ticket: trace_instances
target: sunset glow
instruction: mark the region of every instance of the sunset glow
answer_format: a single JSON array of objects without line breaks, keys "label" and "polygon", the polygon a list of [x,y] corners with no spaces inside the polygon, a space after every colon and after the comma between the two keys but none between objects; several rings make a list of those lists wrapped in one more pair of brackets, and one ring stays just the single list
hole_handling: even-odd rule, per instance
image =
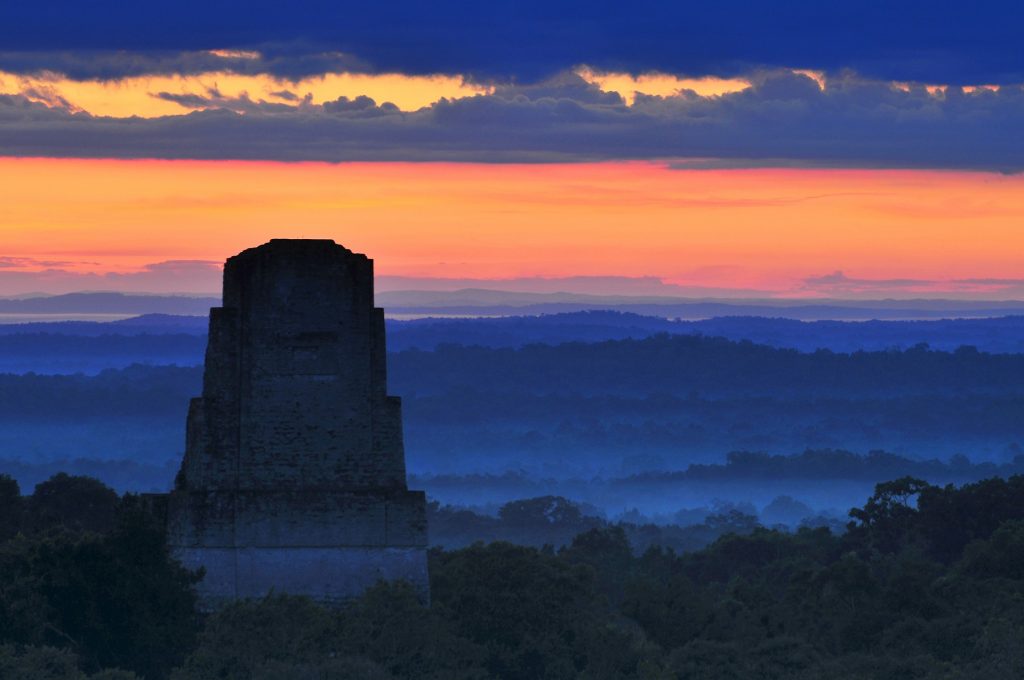
[{"label": "sunset glow", "polygon": [[[152,118],[218,107],[244,112],[247,105],[261,103],[294,106],[304,103],[318,105],[344,97],[368,96],[380,104],[391,103],[404,111],[414,111],[445,98],[457,98],[489,93],[493,87],[468,83],[460,76],[410,76],[399,74],[330,73],[294,80],[263,74],[249,75],[227,72],[209,72],[191,75],[155,75],[106,80],[75,80],[61,74],[21,75],[0,71],[0,94],[24,95],[32,101],[98,116]],[[669,97],[688,89],[701,96],[714,96],[742,90],[750,86],[747,80],[709,77],[683,78],[668,74],[650,73],[637,75],[597,71],[582,67],[577,74],[605,91],[618,93],[631,105],[637,93]],[[236,52],[212,51],[219,56],[240,56]]]},{"label": "sunset glow", "polygon": [[600,72],[587,68],[583,68],[578,71],[579,75],[589,82],[597,84],[603,91],[619,93],[628,104],[632,104],[637,93],[660,96],[672,96],[683,90],[690,90],[701,96],[716,96],[746,89],[750,84],[745,79],[733,78],[729,79],[716,77],[682,78],[671,74],[651,73],[636,75],[626,73]]},{"label": "sunset glow", "polygon": [[229,254],[273,237],[332,238],[378,259],[378,274],[492,278],[588,275],[655,276],[684,285],[759,289],[771,294],[806,295],[803,279],[841,271],[847,276],[870,279],[996,279],[1021,277],[1019,254],[1024,248],[1024,177],[978,173],[840,170],[678,170],[656,163],[612,163],[567,165],[363,164],[6,159],[0,162],[0,246],[9,260],[4,271],[30,271],[58,267],[73,271],[132,271],[150,263],[168,260],[221,260]]},{"label": "sunset glow", "polygon": [[405,111],[415,110],[447,97],[463,97],[486,92],[488,88],[467,84],[461,77],[441,76],[416,77],[397,74],[378,74],[330,73],[293,81],[264,74],[246,75],[224,72],[212,72],[195,75],[180,75],[131,77],[115,80],[73,80],[61,75],[23,76],[0,72],[0,93],[23,94],[32,100],[52,106],[65,106],[75,111],[83,111],[98,116],[152,118],[219,106],[243,112],[246,101],[295,106],[304,100],[312,104],[322,104],[345,96],[351,99],[366,95],[380,104],[388,102]]}]

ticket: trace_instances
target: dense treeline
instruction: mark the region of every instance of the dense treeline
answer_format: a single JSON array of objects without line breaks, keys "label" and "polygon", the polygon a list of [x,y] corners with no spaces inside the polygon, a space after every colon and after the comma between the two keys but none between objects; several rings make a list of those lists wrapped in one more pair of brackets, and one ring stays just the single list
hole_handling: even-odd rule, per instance
[{"label": "dense treeline", "polygon": [[[593,474],[684,468],[688,463],[717,460],[728,450],[760,450],[779,455],[802,449],[845,448],[866,451],[877,449],[897,450],[908,456],[947,458],[963,452],[975,460],[1010,460],[1018,451],[1014,444],[1024,443],[1024,395],[947,395],[932,393],[883,398],[874,396],[822,397],[795,395],[725,398],[655,394],[630,398],[612,395],[540,394],[455,389],[435,396],[410,395],[403,399],[411,463],[418,469],[499,470],[542,462],[549,467],[567,463]],[[479,454],[486,453],[490,468],[483,467]],[[650,464],[634,458],[641,451]],[[551,473],[571,477],[571,470]]]},{"label": "dense treeline", "polygon": [[769,394],[786,389],[817,394],[903,393],[972,390],[984,392],[1017,391],[1024,380],[1024,355],[983,354],[972,347],[962,347],[953,352],[940,352],[921,345],[902,351],[836,353],[826,350],[809,353],[711,337],[661,334],[646,339],[551,345],[531,345],[519,348],[494,348],[441,345],[431,352],[408,350],[389,356],[391,389],[404,394],[440,393],[455,388],[498,386],[511,391],[619,394],[685,393],[694,390],[710,394]]},{"label": "dense treeline", "polygon": [[639,482],[662,481],[668,482],[684,480],[692,481],[727,480],[739,482],[749,480],[780,479],[793,481],[800,480],[873,480],[910,476],[936,481],[940,480],[975,481],[996,476],[1006,477],[1024,473],[1024,451],[1016,455],[1012,462],[999,465],[989,462],[973,463],[964,455],[955,456],[948,462],[936,460],[915,460],[883,451],[872,451],[863,456],[844,450],[808,450],[801,453],[787,456],[745,451],[729,452],[724,464],[692,464],[684,471],[670,473],[656,472],[640,474],[620,481],[625,484]]},{"label": "dense treeline", "polygon": [[22,375],[0,374],[0,418],[7,420],[42,419],[51,424],[81,418],[113,419],[127,417],[143,417],[182,418],[187,411],[188,400],[201,392],[202,366],[187,367],[135,365],[124,369],[108,369],[95,376],[76,375]]},{"label": "dense treeline", "polygon": [[120,498],[91,479],[57,477],[24,498],[10,479],[0,479],[0,532],[0,676],[19,680],[162,679],[482,678],[674,678],[859,679],[893,678],[983,680],[1024,675],[1024,477],[987,480],[959,488],[932,486],[910,477],[880,484],[840,535],[823,528],[804,528],[794,533],[758,528],[722,536],[705,549],[681,554],[657,545],[637,552],[622,526],[600,526],[586,530],[561,549],[527,547],[501,542],[430,553],[432,603],[425,608],[405,584],[381,584],[340,610],[327,610],[301,598],[282,596],[238,603],[205,618],[195,613],[194,578],[169,560],[160,536],[134,496]]},{"label": "dense treeline", "polygon": [[[594,381],[580,365],[580,389],[564,381],[547,383],[532,375],[513,375],[504,383],[483,372],[474,384],[468,372],[459,367],[458,352],[442,363],[456,374],[450,379],[467,381],[461,386],[432,384],[431,374],[442,370],[426,352],[410,352],[424,367],[408,364],[392,371],[393,393],[404,390],[403,397],[415,417],[443,424],[478,422],[485,417],[498,423],[570,420],[581,417],[604,418],[619,414],[621,418],[656,420],[683,415],[692,416],[693,422],[703,422],[729,414],[744,413],[749,420],[777,417],[782,411],[795,409],[821,417],[831,415],[851,420],[871,416],[877,420],[890,413],[883,425],[907,422],[918,428],[941,426],[952,419],[957,428],[967,429],[975,422],[975,431],[1008,430],[1024,400],[1020,387],[1007,386],[1003,394],[985,394],[923,389],[914,395],[888,396],[886,384],[879,384],[879,393],[815,396],[813,389],[757,396],[715,397],[683,383],[670,390],[656,382],[646,391],[637,385],[618,387],[608,377],[601,393],[583,394],[585,383]],[[113,418],[126,416],[177,417],[184,413],[189,399],[201,392],[202,367],[135,365],[127,368],[105,370],[97,375],[22,375],[0,374],[0,418]],[[756,375],[750,378],[752,392],[761,389],[752,386],[760,380]],[[485,350],[462,347],[469,354]],[[662,362],[660,369],[669,370],[671,364]],[[592,372],[602,372],[599,364]]]},{"label": "dense treeline", "polygon": [[[559,477],[640,473],[649,470],[681,469],[690,462],[710,462],[729,450],[759,450],[777,454],[808,448],[890,449],[912,456],[946,458],[961,452],[977,460],[1009,461],[1015,444],[1024,444],[1024,355],[991,355],[964,349],[951,353],[919,348],[902,352],[804,353],[744,343],[689,336],[661,336],[641,340],[500,349],[445,346],[434,352],[408,351],[391,354],[390,391],[403,397],[410,469],[418,471],[498,472],[523,466]],[[180,457],[187,401],[201,391],[200,367],[134,366],[93,375],[0,375],[0,456],[35,460],[129,458],[159,467]]]},{"label": "dense treeline", "polygon": [[[388,345],[392,352],[416,347],[429,351],[441,344],[476,345],[490,347],[516,347],[539,343],[553,345],[569,342],[594,342],[648,337],[660,333],[700,335],[750,341],[775,347],[787,347],[806,352],[823,348],[841,352],[900,349],[926,342],[936,349],[951,351],[962,345],[973,345],[984,351],[1012,353],[1024,352],[1024,316],[988,318],[961,318],[920,321],[873,320],[852,322],[836,321],[804,321],[766,316],[726,316],[697,320],[677,320],[612,311],[585,311],[549,315],[490,318],[431,318],[388,322]],[[766,310],[779,317],[785,310]]]},{"label": "dense treeline", "polygon": [[96,336],[83,336],[53,333],[21,333],[17,334],[0,334],[0,373],[34,373],[53,374],[96,373],[109,368],[122,368],[137,363],[145,364],[194,366],[202,363],[206,345],[206,335],[181,333],[108,334]]},{"label": "dense treeline", "polygon": [[[390,385],[393,392],[409,395],[441,394],[464,389],[505,393],[634,395],[667,394],[746,395],[792,393],[852,395],[859,394],[888,395],[927,392],[1017,393],[1024,378],[1024,354],[988,354],[966,345],[952,352],[935,351],[922,344],[906,350],[842,353],[821,350],[811,353],[713,337],[659,334],[648,338],[585,343],[576,342],[553,345],[529,345],[518,348],[442,345],[429,352],[412,349],[389,354]],[[148,376],[189,382],[195,389],[201,369],[133,366],[121,372],[103,371],[97,384],[126,383]],[[3,375],[2,394],[51,384],[41,376]],[[13,335],[0,338],[3,343],[17,340],[39,345],[40,338]],[[64,381],[71,387],[84,378],[73,376],[50,376],[49,381]],[[97,339],[107,346],[117,336]],[[189,338],[189,342],[199,342],[194,336],[167,336]]]},{"label": "dense treeline", "polygon": [[[983,351],[1001,353],[1024,353],[1024,316],[922,321],[799,321],[791,319],[737,316],[685,321],[609,311],[591,311],[551,315],[458,319],[430,318],[387,322],[388,346],[392,353],[414,348],[430,351],[443,344],[517,348],[533,344],[557,345],[569,342],[593,343],[611,340],[642,339],[661,333],[716,337],[808,352],[823,349],[840,352],[903,350],[925,342],[937,350],[954,351],[961,346],[974,346]],[[206,342],[207,317],[168,316],[156,314],[113,322],[58,322],[0,325],[0,373],[97,373],[105,368],[124,368],[134,363],[193,365],[202,364]]]},{"label": "dense treeline", "polygon": [[131,492],[163,493],[171,487],[174,477],[180,468],[181,460],[172,459],[160,466],[141,463],[131,459],[109,459],[80,458],[72,460],[62,459],[41,461],[19,460],[0,460],[0,470],[15,479],[22,488],[33,488],[40,483],[61,472],[78,476],[87,476],[100,480],[120,493]]}]

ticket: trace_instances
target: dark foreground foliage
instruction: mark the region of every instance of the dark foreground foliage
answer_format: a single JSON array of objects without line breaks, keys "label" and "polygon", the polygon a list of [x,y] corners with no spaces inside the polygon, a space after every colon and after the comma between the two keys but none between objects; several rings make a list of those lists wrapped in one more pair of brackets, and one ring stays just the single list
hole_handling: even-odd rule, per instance
[{"label": "dark foreground foliage", "polygon": [[179,664],[195,642],[198,623],[193,588],[198,576],[185,571],[168,557],[162,530],[134,496],[121,497],[94,479],[60,474],[37,486],[32,496],[21,498],[14,480],[0,474],[0,600],[0,678],[77,679],[90,672],[92,678],[133,677],[101,669],[122,668],[148,678],[163,678],[171,667]]},{"label": "dark foreground foliage", "polygon": [[583,532],[559,551],[500,542],[431,553],[432,606],[424,607],[405,583],[381,584],[341,609],[326,609],[302,598],[279,595],[235,604],[206,618],[196,615],[191,576],[169,560],[160,535],[133,497],[118,498],[90,480],[58,477],[29,497],[21,497],[11,479],[0,478],[0,678],[123,680],[134,678],[274,680],[285,679],[510,678],[851,679],[980,679],[1024,677],[1024,477],[987,480],[959,488],[932,486],[910,477],[880,484],[842,535],[808,527],[793,533],[757,528],[744,535],[726,534],[704,549],[680,554],[658,546],[636,555],[622,526],[603,525]]}]

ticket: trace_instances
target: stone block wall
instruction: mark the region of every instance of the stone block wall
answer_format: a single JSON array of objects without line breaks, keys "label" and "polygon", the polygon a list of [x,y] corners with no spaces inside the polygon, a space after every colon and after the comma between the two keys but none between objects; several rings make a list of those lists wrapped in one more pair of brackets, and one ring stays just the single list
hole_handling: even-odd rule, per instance
[{"label": "stone block wall", "polygon": [[[410,577],[427,597],[425,497],[406,488],[400,400],[386,393],[386,352],[383,311],[373,307],[373,262],[330,241],[276,240],[228,259],[224,273],[224,307],[212,309],[202,397],[193,399],[188,414],[185,458],[168,505],[168,531],[172,548],[188,564],[204,564],[208,576],[200,587],[207,602],[266,593],[268,588],[309,594],[329,602],[354,595],[377,578]],[[290,554],[305,576],[287,575],[272,565],[287,565]]]}]

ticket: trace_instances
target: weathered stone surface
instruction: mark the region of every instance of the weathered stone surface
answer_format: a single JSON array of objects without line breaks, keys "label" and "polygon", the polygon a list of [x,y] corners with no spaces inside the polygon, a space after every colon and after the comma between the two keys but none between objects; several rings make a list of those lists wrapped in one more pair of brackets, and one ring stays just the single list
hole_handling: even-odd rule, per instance
[{"label": "weathered stone surface", "polygon": [[406,487],[400,399],[386,395],[386,360],[383,311],[373,307],[372,261],[327,240],[275,240],[230,258],[225,265],[223,307],[212,309],[202,396],[191,401],[188,415],[185,458],[168,502],[168,533],[171,549],[185,564],[207,568],[199,593],[208,605],[236,597],[257,597],[272,591],[305,594],[329,603],[353,597],[380,578],[411,580],[427,598],[425,498]]},{"label": "weathered stone surface", "polygon": [[329,604],[342,603],[381,580],[405,580],[419,584],[425,576],[424,551],[420,548],[374,548],[334,546],[286,549],[251,547],[225,548],[189,548],[178,551],[178,558],[188,568],[205,567],[207,572],[203,603],[208,610],[238,598],[257,598],[272,592],[311,594],[319,601]]}]

